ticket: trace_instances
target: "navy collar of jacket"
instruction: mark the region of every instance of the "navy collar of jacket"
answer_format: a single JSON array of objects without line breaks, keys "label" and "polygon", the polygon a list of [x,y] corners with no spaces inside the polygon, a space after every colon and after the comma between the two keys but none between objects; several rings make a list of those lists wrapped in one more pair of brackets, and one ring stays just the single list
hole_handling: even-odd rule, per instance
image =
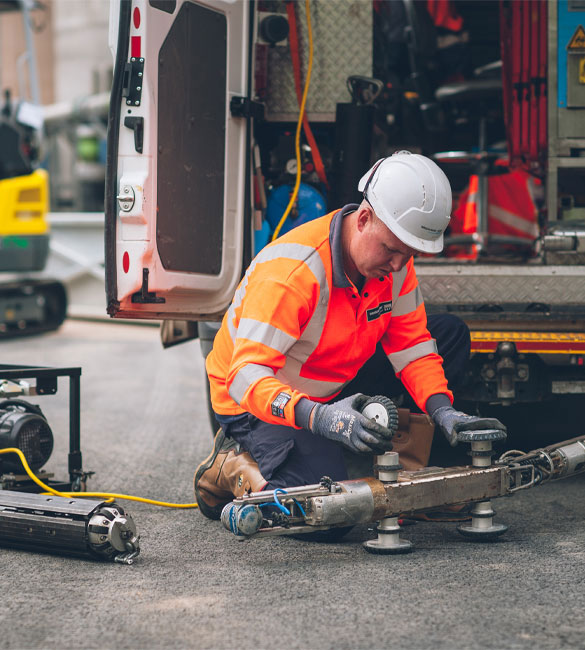
[{"label": "navy collar of jacket", "polygon": [[355,211],[360,206],[357,204],[347,204],[335,214],[331,222],[329,238],[332,261],[332,274],[333,286],[338,288],[353,287],[345,272],[343,262],[342,233],[342,222],[345,217]]}]

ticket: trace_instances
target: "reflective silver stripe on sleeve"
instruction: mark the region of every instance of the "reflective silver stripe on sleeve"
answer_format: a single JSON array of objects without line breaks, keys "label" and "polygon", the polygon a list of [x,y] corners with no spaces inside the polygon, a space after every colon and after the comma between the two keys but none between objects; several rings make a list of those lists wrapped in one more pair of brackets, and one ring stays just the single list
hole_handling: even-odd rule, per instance
[{"label": "reflective silver stripe on sleeve", "polygon": [[266,366],[255,364],[247,364],[240,369],[235,376],[229,389],[229,394],[232,399],[239,404],[247,391],[252,384],[258,380],[265,377],[274,377],[274,372]]},{"label": "reflective silver stripe on sleeve", "polygon": [[242,318],[239,323],[236,336],[238,338],[242,338],[262,344],[283,354],[285,354],[297,340],[280,329],[269,324],[253,319]]},{"label": "reflective silver stripe on sleeve", "polygon": [[397,300],[393,302],[392,311],[392,317],[401,316],[410,313],[416,310],[423,302],[422,292],[420,290],[418,284],[417,287],[411,291],[403,295],[399,296]]},{"label": "reflective silver stripe on sleeve", "polygon": [[393,284],[392,285],[392,294],[393,306],[398,299],[401,290],[408,271],[406,264],[400,271],[392,273]]},{"label": "reflective silver stripe on sleeve", "polygon": [[318,252],[314,251],[312,255],[304,261],[313,274],[319,285],[320,289],[319,297],[312,315],[297,342],[293,345],[289,351],[289,355],[301,363],[305,363],[316,348],[321,338],[326,320],[330,294],[325,268]]},{"label": "reflective silver stripe on sleeve", "polygon": [[227,314],[227,324],[231,339],[233,344],[235,343],[236,333],[236,328],[234,323],[235,315],[235,310],[233,302],[229,308]]},{"label": "reflective silver stripe on sleeve", "polygon": [[[236,292],[228,313],[228,325],[231,337],[234,344],[237,336],[241,336],[239,324],[237,332],[234,325],[235,311],[241,304],[245,296],[249,277],[258,264],[281,258],[293,259],[304,263],[313,274],[320,288],[319,297],[312,315],[298,340],[284,350],[285,339],[276,335],[274,348],[286,355],[285,366],[277,372],[277,378],[290,387],[316,397],[325,397],[336,394],[345,384],[334,382],[324,382],[300,377],[301,368],[316,348],[322,335],[327,315],[330,293],[325,267],[318,251],[314,248],[300,244],[275,244],[262,250],[252,262]],[[232,393],[235,380],[229,392],[233,399],[239,403]],[[241,396],[240,400],[250,384],[247,383]]]},{"label": "reflective silver stripe on sleeve", "polygon": [[402,371],[407,365],[416,360],[430,354],[434,353],[438,354],[436,342],[433,338],[427,341],[424,341],[409,348],[396,352],[387,355],[396,373]]},{"label": "reflective silver stripe on sleeve", "polygon": [[[315,265],[309,262],[312,256],[317,255],[322,266],[320,258],[313,247],[300,244],[277,244],[265,247],[253,260],[247,270],[244,277],[236,291],[231,305],[229,309],[229,327],[232,340],[235,344],[235,337],[236,333],[233,324],[236,309],[241,305],[246,293],[247,284],[250,276],[258,264],[271,261],[280,258],[285,258],[307,263],[310,268]],[[316,276],[319,282],[319,277]]]},{"label": "reflective silver stripe on sleeve", "polygon": [[243,279],[234,296],[233,304],[236,309],[242,302],[245,295],[249,277],[259,263],[265,263],[280,258],[286,258],[298,261],[306,261],[309,257],[317,251],[312,247],[300,244],[277,244],[264,248],[253,260],[247,270]]}]

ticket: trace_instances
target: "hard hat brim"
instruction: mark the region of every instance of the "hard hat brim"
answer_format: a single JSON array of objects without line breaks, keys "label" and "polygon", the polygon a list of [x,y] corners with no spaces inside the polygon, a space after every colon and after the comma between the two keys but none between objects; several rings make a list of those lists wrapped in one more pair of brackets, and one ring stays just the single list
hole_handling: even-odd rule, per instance
[{"label": "hard hat brim", "polygon": [[418,237],[409,232],[396,221],[388,218],[382,206],[378,205],[376,200],[373,196],[365,200],[370,204],[376,215],[384,224],[400,241],[416,251],[431,254],[436,254],[442,252],[444,245],[444,237],[442,233],[436,240],[429,240]]},{"label": "hard hat brim", "polygon": [[436,240],[429,240],[417,237],[402,227],[398,222],[385,218],[385,215],[373,205],[372,206],[376,214],[384,224],[400,241],[416,251],[431,254],[436,254],[442,252],[444,245],[444,237],[442,233]]}]

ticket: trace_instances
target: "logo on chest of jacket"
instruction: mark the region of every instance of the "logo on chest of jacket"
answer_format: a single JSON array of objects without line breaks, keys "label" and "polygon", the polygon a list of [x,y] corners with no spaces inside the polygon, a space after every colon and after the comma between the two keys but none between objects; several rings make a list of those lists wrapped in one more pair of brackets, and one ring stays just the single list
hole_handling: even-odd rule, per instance
[{"label": "logo on chest of jacket", "polygon": [[366,311],[368,321],[372,321],[382,316],[383,315],[392,311],[392,306],[393,302],[391,299],[390,301],[382,302],[376,307]]},{"label": "logo on chest of jacket", "polygon": [[280,392],[277,396],[272,402],[271,407],[272,415],[276,417],[285,418],[284,410],[286,405],[291,399],[291,395],[284,392]]}]

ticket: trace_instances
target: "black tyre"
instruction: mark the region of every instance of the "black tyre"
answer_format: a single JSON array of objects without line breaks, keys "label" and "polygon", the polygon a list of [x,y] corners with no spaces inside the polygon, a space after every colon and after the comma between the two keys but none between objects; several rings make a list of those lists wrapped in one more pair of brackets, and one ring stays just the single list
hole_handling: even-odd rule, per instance
[{"label": "black tyre", "polygon": [[[393,435],[394,435],[398,427],[398,414],[397,409],[393,401],[387,397],[382,395],[378,395],[370,398],[364,405],[362,409],[362,414],[367,410],[371,412],[366,414],[366,415],[391,430]],[[372,406],[373,405],[379,405],[383,408],[377,409],[367,409]],[[384,422],[384,411],[387,418],[387,423]]]}]

